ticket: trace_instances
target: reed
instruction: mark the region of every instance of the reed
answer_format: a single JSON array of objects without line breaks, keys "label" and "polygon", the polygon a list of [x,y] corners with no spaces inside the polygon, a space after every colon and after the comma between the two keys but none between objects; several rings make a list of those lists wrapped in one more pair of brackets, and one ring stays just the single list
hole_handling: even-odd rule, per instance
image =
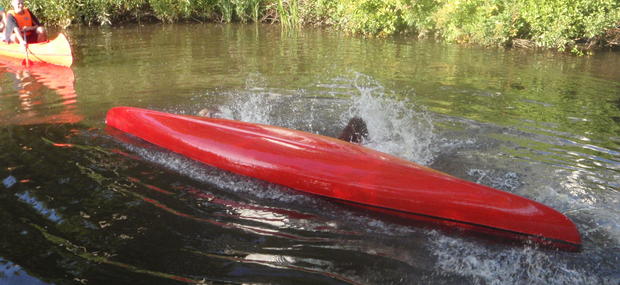
[{"label": "reed", "polygon": [[281,24],[284,28],[290,29],[296,27],[300,25],[299,9],[299,5],[297,0],[278,0],[277,5],[277,11],[279,20]]},{"label": "reed", "polygon": [[216,4],[221,16],[221,21],[229,23],[232,22],[234,11],[234,6],[231,0],[219,0]]},{"label": "reed", "polygon": [[249,1],[245,0],[231,0],[233,3],[235,13],[236,17],[237,20],[242,23],[247,23],[250,18],[249,13]]},{"label": "reed", "polygon": [[218,0],[216,5],[220,14],[221,22],[229,22],[238,21],[244,23],[252,21],[258,22],[261,16],[260,13],[262,10],[262,0]]},{"label": "reed", "polygon": [[259,22],[260,16],[261,18],[262,6],[262,0],[248,0],[249,5],[250,9],[250,15],[253,21],[255,22]]}]

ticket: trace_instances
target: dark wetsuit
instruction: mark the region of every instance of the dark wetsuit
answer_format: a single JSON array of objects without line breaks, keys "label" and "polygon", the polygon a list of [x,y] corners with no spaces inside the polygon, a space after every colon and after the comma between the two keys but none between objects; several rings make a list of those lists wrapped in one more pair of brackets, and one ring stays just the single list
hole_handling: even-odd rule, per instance
[{"label": "dark wetsuit", "polygon": [[[7,19],[7,25],[5,29],[5,41],[9,42],[10,41],[10,37],[15,27],[19,27],[18,26],[16,19],[11,15],[7,13],[6,15]],[[37,35],[35,31],[33,31],[28,35],[26,39],[27,43],[33,43],[37,42]],[[32,22],[34,26],[40,26],[40,23],[37,17],[30,10],[31,19],[32,17]]]}]

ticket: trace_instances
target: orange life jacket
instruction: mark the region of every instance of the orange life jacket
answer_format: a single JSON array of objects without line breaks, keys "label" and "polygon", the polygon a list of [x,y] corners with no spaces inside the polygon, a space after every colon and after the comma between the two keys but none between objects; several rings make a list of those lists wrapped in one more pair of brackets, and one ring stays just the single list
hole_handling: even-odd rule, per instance
[{"label": "orange life jacket", "polygon": [[[29,10],[30,9],[24,8],[21,14],[17,13],[13,10],[8,11],[7,13],[8,15],[12,15],[15,19],[17,23],[17,24],[20,29],[26,26],[33,26],[33,21],[32,16]],[[25,33],[27,34],[25,35],[30,35],[33,31],[29,31]]]}]

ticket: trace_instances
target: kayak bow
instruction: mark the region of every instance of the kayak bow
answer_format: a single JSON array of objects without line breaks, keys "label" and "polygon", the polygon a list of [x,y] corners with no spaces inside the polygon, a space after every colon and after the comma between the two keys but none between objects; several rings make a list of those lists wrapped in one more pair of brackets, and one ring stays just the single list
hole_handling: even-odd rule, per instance
[{"label": "kayak bow", "polygon": [[286,186],[301,191],[332,198],[367,208],[419,220],[486,233],[518,240],[530,240],[543,245],[569,250],[579,250],[581,245],[580,235],[574,224],[564,215],[540,203],[506,192],[456,178],[441,172],[383,153],[354,144],[328,137],[279,127],[223,119],[178,115],[129,107],[116,107],[108,111],[106,121],[108,125],[159,146],[209,165],[239,174]]}]

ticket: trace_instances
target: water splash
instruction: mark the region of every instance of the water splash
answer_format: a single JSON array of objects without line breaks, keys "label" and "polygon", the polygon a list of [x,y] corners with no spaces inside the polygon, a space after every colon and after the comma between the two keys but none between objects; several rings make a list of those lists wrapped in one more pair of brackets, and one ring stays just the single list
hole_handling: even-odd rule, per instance
[{"label": "water splash", "polygon": [[570,264],[564,259],[567,259],[566,253],[539,250],[535,247],[525,246],[521,248],[515,247],[504,249],[495,249],[484,247],[477,243],[433,233],[429,243],[433,254],[437,259],[436,268],[441,271],[455,274],[472,279],[473,283],[492,284],[614,284],[612,280],[589,273],[595,271],[586,264]]},{"label": "water splash", "polygon": [[473,177],[477,177],[475,182],[481,184],[488,185],[492,187],[497,189],[501,189],[509,192],[513,192],[522,185],[522,178],[518,173],[514,172],[508,172],[503,174],[497,173],[499,171],[493,170],[472,168],[474,169],[468,169],[467,174]]},{"label": "water splash", "polygon": [[341,123],[354,116],[363,117],[368,126],[370,139],[365,145],[371,148],[413,161],[420,164],[427,165],[433,161],[436,150],[433,146],[436,138],[432,121],[429,113],[422,110],[416,110],[416,105],[408,100],[397,100],[388,95],[382,85],[367,75],[357,74],[353,84],[360,94],[351,98],[352,103],[348,111],[341,116]]},{"label": "water splash", "polygon": [[273,184],[266,183],[259,180],[232,173],[194,161],[190,159],[177,154],[153,148],[146,148],[139,146],[128,144],[125,147],[145,160],[153,162],[163,166],[166,168],[182,174],[202,182],[230,192],[243,193],[245,197],[251,200],[258,199],[268,201],[308,203],[313,200],[306,195],[287,190],[287,188]]},{"label": "water splash", "polygon": [[234,119],[247,122],[266,124],[272,124],[272,116],[271,116],[273,105],[268,103],[270,102],[269,94],[261,93],[243,92],[245,93],[240,93],[234,98],[236,98],[231,105],[220,106],[221,117],[223,118]]},{"label": "water splash", "polygon": [[266,88],[259,75],[253,75],[247,80],[245,89],[216,95],[228,98],[227,103],[217,106],[219,113],[217,117],[274,125],[336,137],[352,117],[359,117],[366,121],[369,131],[369,139],[363,143],[365,146],[425,165],[431,164],[437,149],[433,146],[436,139],[432,120],[429,113],[421,109],[408,99],[396,99],[396,95],[385,89],[382,84],[371,77],[360,73],[355,73],[350,76],[334,78],[331,83],[317,83],[318,87],[305,90],[278,90]]}]

